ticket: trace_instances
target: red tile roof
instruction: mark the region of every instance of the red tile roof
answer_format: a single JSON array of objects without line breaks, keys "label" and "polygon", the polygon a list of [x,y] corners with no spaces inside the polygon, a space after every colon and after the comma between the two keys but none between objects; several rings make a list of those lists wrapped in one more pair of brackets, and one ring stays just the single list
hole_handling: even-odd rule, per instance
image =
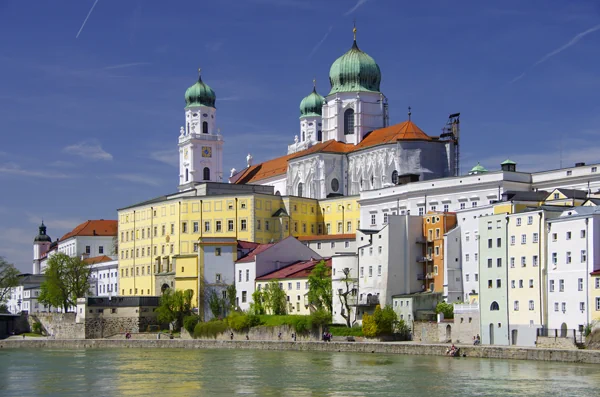
[{"label": "red tile roof", "polygon": [[83,260],[86,263],[90,265],[95,264],[107,262],[116,260],[104,255],[101,256],[99,256],[87,258]]},{"label": "red tile roof", "polygon": [[[308,261],[300,261],[287,266],[283,268],[270,273],[260,277],[256,278],[256,281],[260,281],[276,279],[279,280],[286,279],[307,278],[310,274],[312,270],[321,260],[319,259],[312,259]],[[332,264],[331,258],[324,258],[325,263],[326,267],[331,268]]]},{"label": "red tile roof", "polygon": [[348,144],[334,140],[319,143],[305,150],[283,156],[254,165],[242,170],[230,178],[231,183],[240,184],[248,184],[275,176],[285,174],[287,170],[288,161],[303,156],[321,152],[326,153],[347,153],[366,148],[380,145],[393,143],[400,140],[410,140],[431,141],[435,140],[429,136],[411,121],[406,121],[395,125],[373,131],[365,136],[364,138],[358,145]]},{"label": "red tile roof", "polygon": [[70,232],[64,235],[59,241],[63,241],[69,238],[76,236],[117,236],[118,230],[118,220],[89,220],[79,225]]},{"label": "red tile roof", "polygon": [[300,236],[296,238],[300,241],[313,241],[328,240],[326,241],[333,240],[344,240],[348,239],[355,240],[357,235],[353,234],[338,234],[336,235],[320,235]]},{"label": "red tile roof", "polygon": [[248,249],[252,250],[258,247],[260,244],[258,243],[246,241],[238,240],[237,242],[239,250],[240,249]]},{"label": "red tile roof", "polygon": [[253,262],[258,254],[265,251],[274,245],[276,244],[274,243],[271,243],[267,244],[258,244],[258,246],[247,254],[235,262],[238,263],[242,263]]},{"label": "red tile roof", "polygon": [[595,276],[600,276],[600,269],[599,269],[597,270],[596,270],[590,273],[590,275]]}]

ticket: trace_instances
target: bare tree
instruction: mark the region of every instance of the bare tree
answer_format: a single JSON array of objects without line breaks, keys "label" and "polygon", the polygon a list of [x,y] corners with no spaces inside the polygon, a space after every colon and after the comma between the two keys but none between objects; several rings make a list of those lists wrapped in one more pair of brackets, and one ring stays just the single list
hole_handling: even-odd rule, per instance
[{"label": "bare tree", "polygon": [[344,288],[338,288],[338,297],[342,306],[340,313],[345,320],[348,327],[352,327],[356,320],[352,320],[352,310],[350,306],[349,297],[355,294],[354,279],[350,277],[350,268],[344,268],[343,271],[344,277],[338,281],[344,283]]},{"label": "bare tree", "polygon": [[0,304],[4,303],[7,299],[10,294],[12,288],[17,286],[19,282],[19,277],[18,279],[19,272],[14,265],[7,262],[4,258],[0,257]]}]

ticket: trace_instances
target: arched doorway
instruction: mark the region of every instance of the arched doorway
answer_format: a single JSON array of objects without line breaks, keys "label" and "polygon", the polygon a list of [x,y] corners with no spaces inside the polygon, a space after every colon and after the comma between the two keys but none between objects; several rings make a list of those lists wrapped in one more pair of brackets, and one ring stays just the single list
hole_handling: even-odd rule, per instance
[{"label": "arched doorway", "polygon": [[451,330],[451,326],[449,323],[446,327],[446,341],[447,343],[451,343],[452,341]]},{"label": "arched doorway", "polygon": [[164,283],[161,287],[161,293],[163,293],[168,289],[170,288],[168,284]]},{"label": "arched doorway", "polygon": [[490,323],[489,326],[489,344],[492,345],[494,344],[494,327],[493,323]]},{"label": "arched doorway", "polygon": [[518,330],[514,329],[511,332],[511,344],[513,345],[517,345],[518,335]]},{"label": "arched doorway", "polygon": [[560,337],[565,338],[567,335],[567,324],[562,322],[560,332]]}]

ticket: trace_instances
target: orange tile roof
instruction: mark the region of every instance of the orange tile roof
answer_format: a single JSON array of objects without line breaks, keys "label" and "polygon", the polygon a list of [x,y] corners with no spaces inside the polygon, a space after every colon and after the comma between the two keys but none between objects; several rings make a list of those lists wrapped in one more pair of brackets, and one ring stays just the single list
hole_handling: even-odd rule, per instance
[{"label": "orange tile roof", "polygon": [[76,236],[116,236],[118,231],[118,220],[89,220],[79,225],[70,232],[64,235],[59,241],[63,241],[69,238]]},{"label": "orange tile roof", "polygon": [[262,280],[271,280],[275,279],[280,280],[284,279],[307,278],[310,274],[312,270],[321,260],[325,261],[325,266],[331,269],[332,263],[331,258],[326,258],[322,259],[313,259],[306,261],[300,261],[287,266],[283,268],[270,273],[260,277],[255,278],[257,281]]},{"label": "orange tile roof", "polygon": [[103,256],[99,256],[87,258],[83,260],[86,263],[90,265],[93,264],[95,264],[107,262],[115,260],[105,255],[101,255]]},{"label": "orange tile roof", "polygon": [[248,184],[275,176],[285,174],[287,170],[288,161],[303,156],[316,153],[350,153],[357,150],[380,145],[393,143],[400,140],[410,140],[433,141],[434,139],[429,136],[411,121],[406,121],[395,125],[373,131],[366,135],[362,141],[357,145],[348,144],[334,140],[329,140],[325,142],[319,143],[305,150],[283,156],[251,166],[239,172],[230,179],[231,182],[237,184]]},{"label": "orange tile roof", "polygon": [[308,241],[329,240],[336,240],[349,239],[353,240],[357,237],[356,236],[355,234],[339,234],[335,235],[320,235],[300,236],[296,238],[300,241]]},{"label": "orange tile roof", "polygon": [[265,251],[274,245],[276,244],[274,243],[271,243],[267,244],[260,244],[253,250],[235,262],[238,263],[244,263],[251,262],[255,261],[255,257],[260,253]]}]

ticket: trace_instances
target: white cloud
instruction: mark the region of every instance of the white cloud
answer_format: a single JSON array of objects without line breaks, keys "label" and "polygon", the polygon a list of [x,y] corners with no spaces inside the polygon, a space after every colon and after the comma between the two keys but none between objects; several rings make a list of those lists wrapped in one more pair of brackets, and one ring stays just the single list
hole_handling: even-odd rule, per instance
[{"label": "white cloud", "polygon": [[153,178],[146,176],[148,175],[130,174],[118,174],[113,177],[118,179],[130,182],[148,185],[151,186],[159,186],[162,184],[160,180]]},{"label": "white cloud", "polygon": [[345,13],[344,12],[344,16],[350,15],[360,7],[365,4],[368,0],[358,0],[354,7],[353,7]]},{"label": "white cloud", "polygon": [[53,179],[63,179],[72,177],[71,175],[67,175],[63,173],[43,171],[32,170],[24,169],[19,165],[15,163],[6,163],[4,164],[0,164],[0,174],[12,175],[32,177],[46,178]]},{"label": "white cloud", "polygon": [[211,51],[215,52],[220,50],[224,44],[224,41],[222,40],[217,40],[215,41],[210,42],[206,44],[205,43],[205,48]]},{"label": "white cloud", "polygon": [[109,70],[120,69],[138,66],[148,65],[151,63],[145,62],[137,62],[133,63],[129,63],[113,65],[104,67],[103,69],[105,70]]},{"label": "white cloud", "polygon": [[168,165],[177,167],[179,163],[178,152],[175,150],[168,149],[170,150],[163,150],[151,152],[149,157],[154,160]]},{"label": "white cloud", "polygon": [[4,257],[8,262],[13,264],[22,272],[32,272],[32,253],[33,239],[37,233],[37,229],[33,228],[31,230],[18,228],[7,228],[3,229],[0,229],[0,256]]},{"label": "white cloud", "polygon": [[113,159],[112,155],[103,149],[98,141],[93,139],[67,146],[63,150],[64,153],[75,155],[83,158],[95,160],[102,160],[109,161]]}]

